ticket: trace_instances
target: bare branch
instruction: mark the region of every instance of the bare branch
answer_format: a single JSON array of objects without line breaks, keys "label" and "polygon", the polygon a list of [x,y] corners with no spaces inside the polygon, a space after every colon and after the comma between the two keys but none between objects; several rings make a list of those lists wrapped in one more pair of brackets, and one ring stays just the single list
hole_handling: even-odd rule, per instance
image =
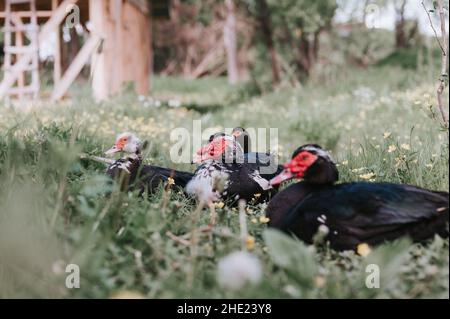
[{"label": "bare branch", "polygon": [[[423,1],[421,3],[424,9],[427,14],[430,24],[431,27],[435,35],[435,37],[439,45],[442,52],[443,53],[445,54],[445,50],[439,39],[439,37],[437,33],[437,31],[434,26],[432,20],[429,10],[426,7]],[[445,21],[444,24],[445,26]]]},{"label": "bare branch", "polygon": [[441,49],[441,75],[440,75],[438,87],[436,92],[437,96],[438,107],[442,117],[443,125],[448,133],[449,128],[447,115],[444,110],[444,104],[442,96],[446,86],[446,80],[448,77],[447,69],[448,67],[447,63],[448,57],[448,43],[446,31],[445,19],[445,15],[443,7],[442,0],[437,0],[436,3],[437,3],[440,22],[441,30],[441,35],[442,41],[440,41],[436,30],[433,25],[431,17],[423,2],[422,4],[428,16],[430,23],[431,27],[434,31],[435,37]]}]

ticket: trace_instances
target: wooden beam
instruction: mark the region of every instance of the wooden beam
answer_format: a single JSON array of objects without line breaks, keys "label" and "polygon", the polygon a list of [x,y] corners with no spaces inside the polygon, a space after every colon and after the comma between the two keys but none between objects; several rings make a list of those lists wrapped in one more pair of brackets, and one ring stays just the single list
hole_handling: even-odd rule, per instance
[{"label": "wooden beam", "polygon": [[39,43],[43,43],[48,37],[51,33],[53,31],[60,25],[66,16],[67,15],[66,8],[70,5],[75,4],[79,1],[77,0],[64,0],[59,7],[55,10],[54,10],[52,15],[50,18],[44,25],[41,29],[41,31],[39,35]]},{"label": "wooden beam", "polygon": [[[112,15],[114,26],[114,58],[122,57],[123,51],[123,41],[122,37],[123,35],[122,31],[123,31],[122,15],[123,1],[121,0],[112,0],[112,5],[111,7],[112,11]],[[113,93],[119,92],[122,86],[123,82],[123,64],[118,62],[115,66],[115,75],[112,80],[113,80],[112,87],[111,89]]]},{"label": "wooden beam", "polygon": [[[123,71],[124,76],[123,81],[134,82],[137,93],[143,95],[148,94],[149,84],[149,79],[151,72],[151,17],[142,14],[137,7],[128,2],[124,4],[123,21],[124,25],[123,42],[128,44],[124,48],[122,57]],[[129,63],[130,60],[134,63]]]},{"label": "wooden beam", "polygon": [[129,3],[133,5],[141,12],[147,15],[149,15],[150,14],[149,1],[145,0],[128,0]]},{"label": "wooden beam", "polygon": [[[15,12],[11,12],[11,16],[10,17],[15,26],[15,47],[20,48],[22,48],[24,44],[24,34],[22,30],[26,30],[26,26],[23,23],[21,19]],[[23,72],[20,72],[17,80],[18,90],[18,95],[20,100],[22,100],[23,96],[22,92],[25,85],[25,70],[21,71]],[[22,55],[17,55],[16,59],[17,59]]]},{"label": "wooden beam", "polygon": [[[59,24],[55,30],[55,44],[54,61],[53,80],[55,88],[58,85],[61,78],[62,73],[61,54],[61,41],[60,30],[60,26]],[[53,11],[57,9],[59,0],[52,0],[52,9]]]},{"label": "wooden beam", "polygon": [[34,90],[33,95],[33,99],[37,99],[39,96],[40,83],[39,78],[39,37],[38,30],[39,32],[38,25],[38,19],[36,15],[36,2],[31,0],[30,5],[30,10],[32,13],[30,20],[31,25],[35,26],[35,31],[31,33],[30,41],[31,39],[30,46],[36,46],[37,48],[36,52],[32,56],[32,64],[34,68],[31,73],[31,86]]},{"label": "wooden beam", "polygon": [[[19,31],[17,32],[15,32],[15,45],[19,47],[22,47],[24,42],[23,36],[23,32]],[[18,87],[22,90],[25,85],[25,74],[22,70],[19,75],[18,78]],[[23,94],[21,93],[19,93],[19,99],[22,100],[23,98]],[[16,57],[18,58],[21,56],[19,55]]]},{"label": "wooden beam", "polygon": [[72,62],[62,78],[54,88],[51,99],[54,101],[58,100],[64,96],[70,86],[76,78],[81,71],[83,67],[91,56],[98,46],[101,40],[100,36],[94,33],[93,33],[86,42],[75,58]]},{"label": "wooden beam", "polygon": [[111,41],[107,39],[108,29],[108,19],[107,1],[89,0],[90,21],[92,24],[92,29],[99,33],[99,34],[103,40],[99,50],[94,53],[92,57],[91,69],[93,98],[98,102],[107,99],[109,95],[110,80],[112,79],[111,66],[109,62],[109,56]]},{"label": "wooden beam", "polygon": [[[5,52],[4,63],[4,67],[5,69],[4,74],[4,78],[8,78],[11,77],[11,54]],[[12,44],[11,32],[7,29],[4,36],[4,47],[6,48],[11,46]],[[11,10],[10,6],[6,6],[6,11],[5,24],[6,28],[11,26]],[[2,96],[2,83],[4,82],[3,80],[1,84],[0,82],[0,99],[2,98],[4,94]],[[10,82],[12,83],[8,86],[8,88],[12,85],[14,84],[15,80],[14,80]],[[7,96],[6,103],[9,104],[9,99]],[[6,89],[5,92],[3,93],[6,93]]]},{"label": "wooden beam", "polygon": [[[47,10],[40,10],[35,12],[38,18],[48,18],[52,16],[53,11]],[[17,17],[24,18],[29,18],[31,17],[31,13],[28,11],[18,11],[14,13],[19,16]],[[6,12],[2,11],[1,13],[0,11],[0,18],[2,19],[6,18]]]},{"label": "wooden beam", "polygon": [[[45,42],[52,32],[63,20],[67,16],[66,9],[68,5],[74,4],[79,0],[64,0],[60,6],[54,11],[51,17],[44,25],[41,29],[38,37],[39,43]],[[5,73],[5,76],[3,80],[0,84],[0,100],[6,95],[8,89],[13,85],[17,78],[20,72],[30,63],[33,56],[34,52],[29,52],[20,57],[20,58],[14,65],[11,69],[11,73]]]}]

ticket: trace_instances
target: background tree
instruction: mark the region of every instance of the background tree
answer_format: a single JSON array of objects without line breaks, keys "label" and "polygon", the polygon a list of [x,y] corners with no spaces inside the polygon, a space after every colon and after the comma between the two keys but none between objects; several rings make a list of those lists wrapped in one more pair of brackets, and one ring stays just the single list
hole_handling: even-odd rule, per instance
[{"label": "background tree", "polygon": [[408,4],[408,0],[393,0],[394,8],[395,6],[396,18],[395,31],[396,49],[403,49],[411,46],[414,39],[417,35],[418,31],[418,24],[417,20],[411,19],[406,19],[406,9]]},{"label": "background tree", "polygon": [[226,21],[224,27],[224,42],[227,53],[227,70],[228,80],[230,84],[237,84],[239,77],[238,73],[237,50],[236,22],[235,9],[234,0],[225,0],[225,2],[227,13]]},{"label": "background tree", "polygon": [[320,35],[326,30],[331,29],[331,24],[336,8],[336,1],[330,0],[312,2],[304,0],[268,0],[269,7],[273,15],[274,26],[276,30],[276,41],[285,56],[291,51],[291,56],[287,56],[288,60],[295,64],[297,68],[297,72],[300,77],[310,75],[317,60],[320,42]]}]

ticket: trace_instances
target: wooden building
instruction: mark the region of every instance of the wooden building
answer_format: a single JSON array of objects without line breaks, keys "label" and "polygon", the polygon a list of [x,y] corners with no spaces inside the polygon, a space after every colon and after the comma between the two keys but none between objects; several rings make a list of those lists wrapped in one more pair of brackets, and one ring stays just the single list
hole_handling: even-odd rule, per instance
[{"label": "wooden building", "polygon": [[[99,101],[107,98],[119,92],[125,83],[133,83],[138,94],[147,94],[150,86],[150,79],[152,68],[152,49],[151,45],[153,12],[160,16],[167,12],[168,1],[159,0],[0,0],[0,26],[3,26],[4,58],[4,76],[0,83],[0,100],[4,98],[31,96],[39,99],[39,72],[38,67],[39,45],[54,36],[54,66],[53,71],[54,85],[51,97],[54,101],[62,98],[85,65],[90,61],[93,98]],[[83,45],[65,70],[62,69],[61,54],[64,43],[61,39],[62,26],[73,27],[78,22],[88,29]]]}]

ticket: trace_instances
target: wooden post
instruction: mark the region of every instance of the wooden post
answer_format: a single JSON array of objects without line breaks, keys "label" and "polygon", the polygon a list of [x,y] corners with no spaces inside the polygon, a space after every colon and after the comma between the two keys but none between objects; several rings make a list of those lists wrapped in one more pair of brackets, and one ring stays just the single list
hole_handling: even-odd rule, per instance
[{"label": "wooden post", "polygon": [[[93,54],[91,67],[92,83],[92,87],[94,99],[98,102],[107,99],[111,92],[112,82],[115,75],[115,71],[117,63],[113,58],[114,46],[113,39],[111,38],[110,13],[108,9],[111,0],[100,1],[96,0],[89,0],[89,5],[90,19],[94,31],[98,33],[103,40],[98,50]],[[132,63],[132,61],[128,61],[128,63]]]},{"label": "wooden post", "polygon": [[[112,0],[112,7],[111,5],[112,13],[112,18],[114,34],[114,57],[122,57],[123,47],[123,43],[122,39],[123,35],[122,32],[123,28],[122,17],[122,7],[123,5],[122,0]],[[115,71],[114,76],[112,80],[112,93],[118,93],[122,87],[123,81],[123,63],[117,63],[114,65]]]},{"label": "wooden post", "polygon": [[[55,88],[58,84],[61,78],[62,73],[61,52],[61,42],[60,29],[60,25],[58,25],[55,30],[55,44],[54,61],[53,80]],[[58,0],[52,0],[52,9],[54,12],[58,6]]]},{"label": "wooden post", "polygon": [[123,7],[123,22],[124,26],[123,33],[123,42],[128,44],[123,48],[122,63],[124,65],[123,72],[123,81],[134,82],[136,90],[138,94],[145,95],[148,93],[149,85],[149,75],[151,71],[152,64],[151,55],[151,20],[149,16],[138,9],[136,5],[126,2]]},{"label": "wooden post", "polygon": [[[26,84],[25,79],[25,72],[21,71],[18,77],[17,84],[19,88],[19,92],[18,94],[19,100],[23,101],[23,92],[21,92]],[[24,41],[23,33],[20,29],[20,27],[24,25],[22,23],[20,24],[16,24],[16,27],[18,27],[18,29],[15,33],[15,46],[18,47],[23,47],[24,43],[23,39]],[[22,57],[18,53],[17,58],[18,58]],[[21,18],[16,18],[19,19]]]},{"label": "wooden post", "polygon": [[227,71],[229,85],[230,84],[234,85],[238,83],[238,75],[237,52],[236,25],[235,9],[233,0],[226,0],[225,2],[227,10],[227,15],[224,27],[224,42],[227,54]]},{"label": "wooden post", "polygon": [[108,95],[108,89],[107,84],[103,75],[106,67],[105,62],[104,46],[105,28],[105,1],[89,0],[89,9],[90,21],[92,24],[94,30],[99,33],[101,37],[103,42],[98,51],[93,54],[91,66],[92,84],[93,96],[96,101],[100,101],[106,99]]},{"label": "wooden post", "polygon": [[[6,79],[11,77],[11,71],[12,73],[11,66],[11,56],[12,55],[7,52],[5,52],[4,63],[4,78]],[[5,24],[6,28],[10,28],[11,26],[11,8],[9,4],[6,4],[5,13],[6,13],[5,20]],[[11,34],[10,30],[6,30],[4,37],[4,47],[6,48],[11,46],[12,44]],[[6,93],[6,89],[3,89],[4,92],[2,92],[2,87],[0,84],[0,100]],[[10,100],[8,95],[6,98],[6,105],[10,105]],[[12,81],[11,85],[13,85],[15,81]],[[2,83],[5,81],[4,79]]]},{"label": "wooden post", "polygon": [[36,14],[36,2],[32,1],[30,4],[31,17],[30,20],[31,25],[37,29],[31,33],[30,44],[32,46],[36,46],[35,50],[35,54],[32,55],[31,62],[32,66],[31,81],[30,87],[31,86],[33,90],[33,98],[36,99],[39,97],[40,84],[39,77],[39,44],[42,42],[39,42],[38,25],[38,20]]}]

